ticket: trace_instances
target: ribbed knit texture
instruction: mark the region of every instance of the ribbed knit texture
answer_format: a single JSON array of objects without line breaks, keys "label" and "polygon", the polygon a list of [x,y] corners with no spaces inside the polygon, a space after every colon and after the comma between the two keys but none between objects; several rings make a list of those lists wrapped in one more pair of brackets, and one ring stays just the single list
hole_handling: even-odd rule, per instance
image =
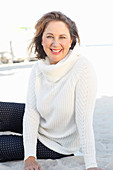
[{"label": "ribbed knit texture", "polygon": [[93,129],[93,112],[95,103],[96,93],[96,82],[95,73],[92,66],[89,62],[85,57],[81,57],[78,53],[77,47],[75,47],[73,51],[70,51],[68,55],[62,60],[56,64],[50,65],[48,58],[46,56],[46,60],[39,60],[34,66],[32,70],[29,82],[28,92],[24,117],[23,126],[24,147],[25,151],[25,159],[30,156],[36,156],[36,146],[37,138],[46,146],[51,149],[59,153],[64,154],[71,154],[77,152],[81,146],[83,151],[86,168],[97,167],[95,155],[95,143]]}]

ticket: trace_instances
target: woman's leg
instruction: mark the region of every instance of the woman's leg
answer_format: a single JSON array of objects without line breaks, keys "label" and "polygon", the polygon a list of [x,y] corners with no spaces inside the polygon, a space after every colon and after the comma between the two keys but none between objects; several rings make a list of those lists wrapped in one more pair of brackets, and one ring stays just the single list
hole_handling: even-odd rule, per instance
[{"label": "woman's leg", "polygon": [[69,156],[74,156],[74,154],[68,155],[64,155],[56,152],[48,148],[39,141],[38,140],[37,151],[37,159],[58,159]]},{"label": "woman's leg", "polygon": [[[0,135],[0,162],[3,162],[17,160],[23,160],[24,158],[24,153],[23,138],[22,136],[10,135]],[[56,152],[48,148],[39,141],[38,140],[37,149],[37,159],[58,159],[69,156],[73,156],[73,154],[69,155],[64,155]]]},{"label": "woman's leg", "polygon": [[17,133],[22,133],[22,128],[23,118],[25,106],[25,104],[17,103],[4,102],[0,102],[0,131],[11,131]]},{"label": "woman's leg", "polygon": [[0,135],[0,162],[10,161],[17,160],[23,160],[24,158],[24,151],[23,142],[23,138],[22,136],[10,135]]}]

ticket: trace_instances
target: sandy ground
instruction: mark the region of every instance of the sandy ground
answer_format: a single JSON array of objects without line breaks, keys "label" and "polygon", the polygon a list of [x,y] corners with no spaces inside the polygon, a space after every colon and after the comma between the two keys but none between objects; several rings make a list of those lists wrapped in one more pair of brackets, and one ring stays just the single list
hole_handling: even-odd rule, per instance
[{"label": "sandy ground", "polygon": [[[96,103],[94,113],[94,128],[96,145],[97,159],[98,166],[105,169],[106,170],[113,170],[113,80],[111,76],[113,72],[113,69],[109,60],[108,67],[106,67],[106,63],[107,59],[104,58],[104,65],[102,61],[101,65],[98,63],[98,59],[92,58],[92,62],[96,69],[98,84],[98,89]],[[31,68],[34,63],[34,62],[30,63],[23,63],[19,64],[11,65],[0,66],[0,101],[23,102],[25,102],[27,90],[28,81]],[[42,170],[85,170],[83,156],[78,155],[80,156],[77,156],[65,158],[58,160],[38,160],[38,161],[42,167]],[[11,161],[13,162],[0,163],[0,170],[20,170],[24,169],[24,161]],[[99,65],[101,66],[99,70]],[[90,55],[87,56],[90,58]]]}]

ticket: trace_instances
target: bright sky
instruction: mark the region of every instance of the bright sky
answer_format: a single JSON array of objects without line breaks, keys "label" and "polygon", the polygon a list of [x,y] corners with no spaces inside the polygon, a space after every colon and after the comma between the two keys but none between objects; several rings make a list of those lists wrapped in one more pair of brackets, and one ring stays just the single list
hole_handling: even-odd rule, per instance
[{"label": "bright sky", "polygon": [[61,11],[75,21],[77,25],[81,39],[87,44],[113,44],[113,25],[112,21],[113,13],[112,4],[113,6],[113,1],[111,0],[55,0],[4,0],[0,0],[0,25],[1,23],[0,30],[0,38],[7,38],[11,36],[11,32],[16,28],[22,27],[26,26],[34,28],[34,26],[36,22],[41,16],[47,12],[55,10]]}]

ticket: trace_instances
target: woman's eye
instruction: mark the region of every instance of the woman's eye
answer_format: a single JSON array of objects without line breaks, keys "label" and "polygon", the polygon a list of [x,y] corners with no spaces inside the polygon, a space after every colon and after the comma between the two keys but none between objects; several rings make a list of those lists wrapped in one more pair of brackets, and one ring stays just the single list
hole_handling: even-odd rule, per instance
[{"label": "woman's eye", "polygon": [[47,38],[54,38],[51,36],[47,36]]},{"label": "woman's eye", "polygon": [[60,37],[60,39],[65,39],[67,37]]}]

